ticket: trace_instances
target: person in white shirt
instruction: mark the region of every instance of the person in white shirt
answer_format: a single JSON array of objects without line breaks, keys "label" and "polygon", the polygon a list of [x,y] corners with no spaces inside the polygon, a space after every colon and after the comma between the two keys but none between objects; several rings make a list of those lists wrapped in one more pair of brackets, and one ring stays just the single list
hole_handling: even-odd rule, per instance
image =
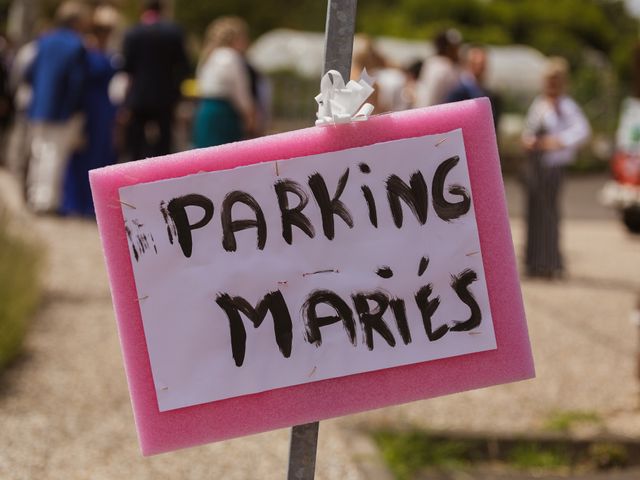
[{"label": "person in white shirt", "polygon": [[251,92],[249,72],[243,56],[249,45],[248,27],[245,21],[238,17],[221,17],[211,23],[207,30],[204,48],[196,76],[199,94],[201,99],[195,116],[193,138],[194,147],[200,148],[238,141],[249,135],[254,117],[254,104]]},{"label": "person in white shirt", "polygon": [[555,57],[550,59],[545,74],[542,94],[535,98],[528,111],[522,138],[522,144],[528,155],[526,183],[527,193],[527,216],[526,271],[529,276],[551,278],[563,275],[564,267],[560,247],[559,227],[560,219],[559,200],[564,174],[565,167],[574,161],[579,148],[586,143],[590,136],[591,130],[587,119],[578,104],[565,93],[568,79],[568,63],[564,58]]},{"label": "person in white shirt", "polygon": [[438,34],[434,41],[437,55],[427,58],[423,64],[416,86],[416,107],[425,107],[445,103],[448,93],[456,87],[459,81],[459,50],[462,40],[461,34],[456,29],[449,29]]}]

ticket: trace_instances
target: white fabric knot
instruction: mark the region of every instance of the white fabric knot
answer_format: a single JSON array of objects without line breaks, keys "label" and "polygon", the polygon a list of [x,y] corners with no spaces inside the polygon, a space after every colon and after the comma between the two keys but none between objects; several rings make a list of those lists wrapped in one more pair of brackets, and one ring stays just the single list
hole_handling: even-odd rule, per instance
[{"label": "white fabric knot", "polygon": [[340,73],[335,70],[328,71],[321,79],[320,94],[315,97],[318,107],[316,126],[367,120],[374,109],[373,105],[364,102],[374,92],[373,83],[374,79],[367,74],[364,68],[359,81],[350,80],[346,85]]}]

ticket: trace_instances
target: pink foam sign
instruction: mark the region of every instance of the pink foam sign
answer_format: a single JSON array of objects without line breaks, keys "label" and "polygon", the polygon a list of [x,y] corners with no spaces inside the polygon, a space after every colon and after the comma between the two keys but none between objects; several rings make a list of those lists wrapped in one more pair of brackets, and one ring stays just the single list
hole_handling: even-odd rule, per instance
[{"label": "pink foam sign", "polygon": [[[506,207],[490,104],[486,98],[372,117],[368,121],[327,127],[316,127],[208,149],[198,150],[95,170],[90,173],[99,230],[103,244],[136,424],[143,454],[150,455],[200,444],[456,392],[530,378],[534,372]],[[495,338],[496,349],[285,387],[161,412],[159,408],[125,228],[119,191],[123,187],[275,160],[283,160],[377,144],[383,142],[448,132],[462,129]]]}]

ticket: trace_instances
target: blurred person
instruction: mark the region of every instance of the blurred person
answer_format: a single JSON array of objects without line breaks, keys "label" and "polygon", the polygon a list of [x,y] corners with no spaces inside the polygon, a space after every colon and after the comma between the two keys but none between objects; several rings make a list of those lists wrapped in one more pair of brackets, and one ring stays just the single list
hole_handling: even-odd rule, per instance
[{"label": "blurred person", "polygon": [[404,95],[407,79],[405,73],[402,69],[390,66],[378,71],[375,77],[379,90],[378,97],[379,113],[404,110],[411,107],[411,104],[407,102]]},{"label": "blurred person", "polygon": [[30,156],[30,146],[28,112],[32,97],[32,89],[27,77],[27,73],[30,69],[37,52],[37,40],[32,40],[19,48],[15,54],[9,68],[9,89],[12,96],[14,116],[10,127],[6,144],[6,165],[9,170],[16,178],[26,193],[26,181],[28,161]]},{"label": "blurred person", "polygon": [[416,106],[417,84],[424,62],[421,60],[415,60],[408,65],[403,71],[405,78],[405,85],[401,94],[402,101],[406,108],[412,108]]},{"label": "blurred person", "polygon": [[4,36],[0,35],[0,134],[4,139],[4,135],[13,117],[13,105],[9,78],[10,46],[8,41]]},{"label": "blurred person", "polygon": [[416,107],[425,107],[444,103],[448,93],[459,83],[459,49],[462,42],[462,35],[456,29],[447,29],[436,36],[434,42],[436,54],[426,59],[423,64],[417,84],[416,95]]},{"label": "blurred person", "polygon": [[560,215],[559,202],[565,167],[574,161],[578,150],[590,137],[591,131],[588,121],[578,104],[566,94],[569,68],[566,59],[554,57],[549,60],[544,76],[542,94],[535,98],[527,113],[525,127],[522,136],[522,144],[528,154],[526,182],[527,196],[527,229],[525,262],[527,275],[534,277],[553,278],[563,276],[564,266],[560,248]]},{"label": "blurred person", "polygon": [[126,146],[129,154],[133,160],[154,156],[166,155],[172,152],[172,128],[176,106],[180,98],[180,87],[188,72],[188,61],[185,48],[184,33],[179,26],[163,18],[163,3],[159,0],[145,0],[143,11],[139,23],[126,32],[123,44],[124,71],[128,74],[129,82],[121,120],[127,127]]},{"label": "blurred person", "polygon": [[376,46],[374,39],[368,35],[362,34],[356,34],[351,73],[351,78],[358,79],[363,69],[366,68],[369,73],[374,74],[388,66],[388,61]]},{"label": "blurred person", "polygon": [[488,97],[491,101],[494,121],[494,125],[497,126],[498,119],[501,112],[501,102],[499,97],[485,86],[485,77],[487,69],[488,59],[487,49],[482,46],[476,45],[471,45],[464,49],[462,55],[462,69],[458,83],[447,95],[445,102],[454,102],[483,97]]},{"label": "blurred person", "polygon": [[37,41],[37,52],[27,75],[32,87],[32,97],[28,112],[32,141],[27,180],[27,202],[31,209],[38,213],[57,213],[61,204],[63,176],[70,156],[81,140],[83,120],[81,112],[83,95],[87,76],[86,52],[81,35],[87,25],[89,13],[88,7],[80,2],[68,1],[60,5],[55,16],[56,27]]},{"label": "blurred person", "polygon": [[116,109],[109,97],[109,85],[116,72],[114,56],[107,51],[111,35],[119,20],[119,13],[111,6],[99,6],[94,11],[90,33],[87,37],[87,53],[88,75],[87,84],[83,99],[83,109],[85,116],[85,141],[82,147],[74,153],[69,163],[66,173],[63,192],[62,213],[68,215],[95,216],[88,176],[89,170],[116,163],[117,157],[114,141],[114,133]]},{"label": "blurred person", "polygon": [[252,131],[248,133],[252,138],[267,134],[271,119],[272,93],[272,87],[268,78],[252,65],[248,58],[244,55],[243,57],[250,81],[250,89],[254,106],[253,115],[254,113],[254,119],[252,123]]},{"label": "blurred person", "polygon": [[254,129],[255,115],[255,106],[251,91],[251,80],[243,56],[249,45],[248,27],[245,21],[238,17],[219,17],[207,27],[203,51],[196,75],[199,94],[201,98],[194,121],[193,143],[196,148],[208,147],[237,141],[251,135]]},{"label": "blurred person", "polygon": [[[357,81],[361,76],[364,69],[374,80],[374,90],[367,100],[373,106],[376,113],[384,112],[386,107],[381,105],[380,98],[380,85],[377,78],[379,74],[387,65],[387,61],[378,50],[375,46],[373,39],[367,35],[360,34],[356,36],[354,48],[350,78]],[[346,84],[350,79],[344,79]]]},{"label": "blurred person", "polygon": [[375,91],[366,101],[373,105],[377,113],[402,110],[406,108],[406,102],[404,102],[403,91],[406,84],[406,78],[404,72],[393,66],[377,48],[372,38],[366,35],[359,35],[356,39],[354,50],[351,78],[355,80],[359,79],[364,68],[373,77]]}]

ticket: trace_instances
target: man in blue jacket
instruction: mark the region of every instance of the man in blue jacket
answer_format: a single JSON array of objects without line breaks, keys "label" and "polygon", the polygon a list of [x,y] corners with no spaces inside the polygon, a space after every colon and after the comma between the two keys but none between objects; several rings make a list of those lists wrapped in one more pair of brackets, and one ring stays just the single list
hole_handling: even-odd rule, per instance
[{"label": "man in blue jacket", "polygon": [[492,109],[495,127],[497,127],[498,120],[501,113],[501,98],[485,86],[485,76],[487,68],[488,58],[488,54],[485,48],[479,45],[471,45],[466,48],[463,53],[462,58],[463,67],[458,84],[449,92],[446,98],[445,102],[453,102],[466,100],[488,96],[492,104]]},{"label": "man in blue jacket", "polygon": [[81,141],[82,123],[81,101],[87,77],[86,55],[81,34],[88,24],[89,10],[84,4],[73,1],[62,3],[56,13],[56,28],[43,36],[37,42],[37,53],[28,75],[32,88],[33,94],[28,116],[31,123],[32,143],[27,182],[27,201],[31,209],[37,213],[56,213],[60,206],[64,174],[71,154]]}]

